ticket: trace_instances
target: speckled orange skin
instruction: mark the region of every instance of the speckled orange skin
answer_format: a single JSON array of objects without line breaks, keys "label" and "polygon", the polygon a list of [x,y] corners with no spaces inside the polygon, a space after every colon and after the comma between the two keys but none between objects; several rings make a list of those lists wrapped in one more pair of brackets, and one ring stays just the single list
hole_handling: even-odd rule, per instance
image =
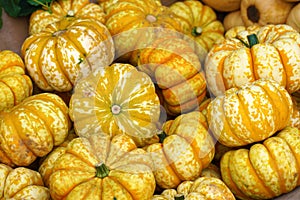
[{"label": "speckled orange skin", "polygon": [[241,199],[270,199],[280,195],[291,191],[295,188],[300,185],[299,169],[300,161],[300,130],[294,127],[287,127],[280,131],[278,135],[268,138],[262,143],[258,143],[253,145],[248,149],[241,148],[241,149],[229,151],[222,157],[220,164],[222,179],[236,196]]},{"label": "speckled orange skin", "polygon": [[[58,148],[45,159],[46,164],[42,164],[39,170],[49,186],[52,199],[75,199],[82,200],[91,199],[95,200],[110,199],[114,198],[128,200],[146,200],[150,199],[154,192],[155,188],[155,179],[152,170],[152,163],[150,158],[143,149],[137,148],[133,140],[124,134],[120,134],[113,137],[103,134],[99,133],[87,138],[76,138],[69,142],[67,146]],[[96,176],[96,166],[102,163],[110,170],[106,177],[102,177]]]},{"label": "speckled orange skin", "polygon": [[178,185],[177,189],[166,189],[159,195],[154,195],[151,200],[174,200],[175,197],[178,197],[183,195],[185,200],[235,200],[235,198],[233,194],[230,190],[221,179],[216,178],[212,177],[200,177],[193,181],[184,181],[179,185]]},{"label": "speckled orange skin", "polygon": [[28,166],[35,161],[37,157],[42,157],[52,151],[53,147],[63,143],[68,134],[71,125],[68,114],[68,107],[60,97],[54,94],[48,93],[43,93],[34,95],[27,98],[7,112],[1,112],[0,117],[0,162],[12,166]]},{"label": "speckled orange skin", "polygon": [[14,169],[6,165],[1,163],[0,166],[0,199],[33,199],[46,200],[50,200],[50,196],[49,189],[44,186],[43,181],[41,175],[37,172],[27,168],[23,167],[18,167]]},{"label": "speckled orange skin", "polygon": [[[172,4],[170,8],[175,14],[175,19],[179,21],[182,27],[183,33],[184,35],[189,37],[196,42],[197,46],[195,44],[195,49],[202,47],[207,53],[214,44],[220,40],[224,39],[224,27],[221,21],[217,20],[217,16],[214,10],[210,7],[201,3],[200,1],[194,0],[189,0],[187,1],[178,1]],[[198,49],[199,52],[203,51],[202,49]],[[198,29],[199,32],[195,31]]]},{"label": "speckled orange skin", "polygon": [[25,73],[25,66],[23,61],[21,57],[16,53],[10,50],[4,50],[0,52],[0,111],[12,109],[11,108],[18,104],[26,98],[32,95],[33,87],[31,79]]},{"label": "speckled orange skin", "polygon": [[291,27],[285,24],[280,24],[278,25],[269,25],[263,26],[256,31],[255,30],[259,43],[249,48],[245,44],[249,45],[246,37],[254,30],[245,30],[238,33],[234,38],[230,37],[215,45],[208,54],[204,65],[208,89],[215,96],[221,95],[228,89],[234,87],[241,87],[243,84],[251,82],[261,78],[269,78],[274,80],[287,89],[290,94],[300,89],[300,34]]},{"label": "speckled orange skin", "polygon": [[29,24],[29,33],[30,35],[38,33],[45,29],[48,25],[64,19],[65,18],[82,18],[80,19],[88,18],[100,21],[103,24],[105,20],[105,15],[102,8],[97,3],[92,3],[88,0],[59,0],[57,1],[53,1],[49,9],[47,8],[41,9],[34,12],[30,15]]},{"label": "speckled orange skin", "polygon": [[188,112],[197,108],[201,102],[205,99],[206,91],[206,81],[200,64],[199,58],[191,46],[184,40],[175,36],[169,36],[171,35],[154,40],[155,41],[147,48],[141,49],[139,53],[138,65],[138,69],[148,74],[158,86],[161,90],[163,103],[162,103],[168,114],[176,116],[177,115]]},{"label": "speckled orange skin", "polygon": [[21,54],[24,59],[25,65],[29,75],[40,89],[47,91],[67,92],[72,90],[75,83],[79,78],[83,77],[95,68],[105,66],[112,62],[114,55],[114,46],[108,30],[101,22],[91,19],[72,19],[64,18],[63,20],[50,24],[47,28],[40,32],[29,36],[24,42],[21,49]]},{"label": "speckled orange skin", "polygon": [[235,88],[232,88],[226,91],[224,95],[216,97],[208,106],[207,120],[208,120],[210,130],[211,130],[217,140],[222,144],[229,147],[234,147],[246,145],[255,142],[261,141],[271,136],[277,131],[282,129],[288,125],[293,114],[293,103],[291,97],[287,91],[275,81],[268,79],[261,79],[245,85],[239,89]]},{"label": "speckled orange skin", "polygon": [[154,173],[157,185],[161,188],[176,188],[182,181],[189,180],[194,180],[199,177],[203,169],[207,167],[212,160],[214,155],[214,145],[212,137],[209,134],[203,123],[206,123],[205,118],[199,111],[194,111],[189,113],[180,115],[174,120],[169,120],[164,124],[162,129],[168,136],[161,142],[152,144],[146,147],[148,153],[150,154],[154,164]]}]

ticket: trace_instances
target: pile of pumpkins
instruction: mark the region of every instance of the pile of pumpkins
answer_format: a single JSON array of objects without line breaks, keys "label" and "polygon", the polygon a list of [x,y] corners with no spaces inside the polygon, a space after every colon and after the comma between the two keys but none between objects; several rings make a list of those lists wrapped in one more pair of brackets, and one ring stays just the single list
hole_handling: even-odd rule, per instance
[{"label": "pile of pumpkins", "polygon": [[[279,0],[258,1],[244,0],[227,1],[197,0],[170,1],[150,0],[101,0],[93,2],[86,0],[57,0],[30,15],[28,36],[23,42],[20,55],[8,49],[0,51],[0,199],[54,199],[154,200],[205,199],[209,200],[256,199],[271,199],[293,191],[300,185],[300,39],[297,1]],[[218,19],[218,12],[227,12],[223,20]],[[240,20],[225,25],[234,14],[233,20]]]}]

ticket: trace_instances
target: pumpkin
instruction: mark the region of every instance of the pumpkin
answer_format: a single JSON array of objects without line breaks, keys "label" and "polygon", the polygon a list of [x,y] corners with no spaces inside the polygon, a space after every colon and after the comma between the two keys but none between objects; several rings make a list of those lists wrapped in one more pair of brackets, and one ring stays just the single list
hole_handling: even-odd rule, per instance
[{"label": "pumpkin", "polygon": [[[133,140],[128,136],[124,134],[119,134],[112,137],[102,133],[98,132],[87,138],[83,137],[76,138],[69,142],[63,151],[54,158],[48,159],[53,161],[41,166],[40,169],[42,176],[47,175],[47,182],[49,186],[51,196],[53,200],[60,199],[94,199],[92,200],[108,199],[148,200],[153,195],[155,188],[155,181],[152,169],[152,163],[148,154],[142,148],[137,148]],[[48,156],[52,157],[52,152]],[[43,170],[44,166],[48,168]]]},{"label": "pumpkin", "polygon": [[286,20],[286,24],[289,25],[299,32],[300,32],[300,16],[299,12],[300,8],[300,3],[297,3],[290,11],[288,15]]},{"label": "pumpkin", "polygon": [[158,143],[151,144],[145,148],[150,155],[153,161],[156,184],[161,188],[176,188],[182,181],[189,180],[194,180],[199,177],[203,169],[205,169],[209,165],[213,158],[214,154],[214,145],[213,140],[206,127],[206,118],[200,113],[202,112],[195,111],[184,114],[177,117],[173,120],[169,120],[164,123],[161,132],[157,133],[160,140]]},{"label": "pumpkin", "polygon": [[25,66],[23,61],[20,56],[16,53],[10,50],[2,50],[0,53],[0,111],[6,110],[10,109],[21,102],[26,98],[32,95],[33,87],[31,79],[25,73]]},{"label": "pumpkin", "polygon": [[212,177],[221,179],[221,173],[219,168],[216,164],[210,163],[207,167],[203,169],[200,175],[200,177]]},{"label": "pumpkin", "polygon": [[115,4],[111,5],[106,11],[106,20],[105,24],[113,37],[115,46],[115,56],[118,62],[128,62],[136,66],[136,50],[146,47],[152,42],[154,38],[161,37],[161,32],[168,30],[180,31],[181,27],[179,23],[174,18],[174,14],[169,7],[164,6],[157,0],[118,0]]},{"label": "pumpkin", "polygon": [[263,26],[257,29],[257,26],[250,26],[251,28],[238,32],[235,37],[231,37],[227,38],[220,43],[215,45],[208,54],[204,66],[208,90],[215,96],[221,95],[226,90],[232,87],[237,87],[239,88],[246,83],[252,82],[258,79],[265,78],[273,79],[286,88],[289,93],[292,93],[300,89],[300,84],[300,34],[290,26],[283,24],[277,25],[269,25]]},{"label": "pumpkin", "polygon": [[241,14],[240,10],[236,10],[238,11],[233,11],[228,13],[224,16],[223,23],[223,27],[224,25],[225,32],[232,28],[239,26],[244,26],[244,23],[241,18]]},{"label": "pumpkin", "polygon": [[21,51],[25,64],[27,70],[30,76],[39,88],[45,91],[53,91],[64,92],[71,91],[74,85],[80,78],[85,76],[95,68],[107,65],[111,63],[114,57],[114,47],[112,39],[109,32],[104,24],[96,20],[90,19],[71,19],[65,18],[62,20],[51,24],[41,32],[29,36],[23,43]]},{"label": "pumpkin", "polygon": [[42,178],[40,174],[36,171],[23,167],[18,167],[14,169],[7,165],[0,163],[0,199],[33,199],[46,200],[50,200],[50,196],[49,189],[44,186]]},{"label": "pumpkin", "polygon": [[208,200],[235,200],[235,198],[233,194],[221,179],[213,177],[200,177],[193,181],[184,181],[179,185],[178,185],[177,189],[165,189],[161,194],[157,194],[152,197],[152,200]]},{"label": "pumpkin", "polygon": [[80,18],[82,19],[87,18],[95,20],[99,20],[101,23],[105,23],[105,15],[103,9],[97,3],[92,3],[88,0],[58,0],[54,1],[47,7],[44,5],[42,9],[38,9],[31,14],[29,20],[29,35],[35,34],[40,32],[47,27],[47,25],[63,20],[65,18]]},{"label": "pumpkin", "polygon": [[152,137],[155,136],[160,115],[160,102],[155,90],[154,84],[148,75],[139,71],[133,65],[122,63],[115,63],[111,65],[95,71],[85,78],[80,80],[76,86],[69,105],[71,118],[74,123],[76,133],[80,136],[88,136],[100,130],[111,136],[124,133],[132,137],[136,141],[138,146],[143,146],[143,142],[150,142]]},{"label": "pumpkin", "polygon": [[250,147],[250,149],[242,148],[226,152],[223,156],[220,163],[220,167],[222,179],[235,195],[237,197],[241,199],[271,199],[280,195],[291,191],[295,188],[300,185],[299,169],[300,159],[300,152],[299,148],[300,144],[300,130],[294,127],[285,127],[275,136],[271,137],[260,143],[255,144]]},{"label": "pumpkin", "polygon": [[241,89],[233,88],[228,90],[221,96],[216,97],[208,106],[207,120],[211,131],[216,139],[222,144],[229,147],[234,147],[241,146],[264,140],[285,127],[290,123],[290,119],[293,113],[293,103],[291,97],[285,89],[276,82],[270,79],[261,79],[252,83],[244,85]]},{"label": "pumpkin", "polygon": [[169,36],[171,35],[154,40],[148,48],[140,49],[138,55],[137,68],[142,71],[148,74],[161,90],[163,103],[162,104],[168,114],[174,116],[178,116],[179,114],[188,112],[195,109],[204,99],[206,95],[206,82],[202,68],[202,66],[197,55],[188,42],[183,39],[176,36]]},{"label": "pumpkin", "polygon": [[263,1],[249,0],[241,0],[240,9],[241,13],[241,17],[246,27],[247,26],[255,24],[263,25],[272,24],[281,24],[285,23],[288,15],[290,11],[293,6],[293,3],[282,1],[284,0],[267,0]]},{"label": "pumpkin", "polygon": [[221,21],[217,20],[217,16],[215,12],[211,7],[204,5],[199,1],[195,0],[186,0],[184,1],[178,1],[172,4],[170,8],[175,14],[175,19],[178,20],[182,27],[183,33],[185,37],[189,37],[197,44],[199,44],[195,47],[197,54],[201,55],[203,51],[208,52],[213,45],[220,40],[224,38],[223,33],[224,35],[224,29],[223,25]]},{"label": "pumpkin", "polygon": [[42,157],[52,151],[53,147],[63,143],[68,134],[71,125],[68,114],[68,107],[59,96],[51,93],[43,93],[28,97],[19,104],[8,111],[0,113],[0,162],[12,166],[28,166],[39,157]]},{"label": "pumpkin", "polygon": [[230,12],[235,11],[240,9],[240,6],[241,0],[202,0],[203,3],[209,6],[217,11],[222,12]]},{"label": "pumpkin", "polygon": [[[120,0],[98,0],[98,4],[102,7],[105,13],[106,13],[106,10],[110,8],[112,6]],[[159,0],[155,0],[157,1],[157,4],[163,4],[163,2]]]}]

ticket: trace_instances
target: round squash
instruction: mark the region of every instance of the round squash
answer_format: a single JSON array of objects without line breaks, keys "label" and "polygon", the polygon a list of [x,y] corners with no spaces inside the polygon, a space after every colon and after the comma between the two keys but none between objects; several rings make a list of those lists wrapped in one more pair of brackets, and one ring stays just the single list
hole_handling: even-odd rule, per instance
[{"label": "round squash", "polygon": [[244,199],[271,199],[280,195],[291,191],[295,188],[300,185],[299,167],[300,163],[300,152],[299,148],[300,144],[300,130],[294,127],[286,127],[276,135],[267,139],[262,143],[253,144],[249,149],[242,148],[226,152],[223,156],[220,163],[220,168],[223,181],[224,181],[237,198]]},{"label": "round squash", "polygon": [[139,71],[133,66],[129,64],[119,63],[115,63],[111,65],[94,72],[85,78],[80,80],[76,86],[69,105],[70,109],[70,116],[74,124],[76,133],[80,136],[88,136],[100,130],[111,136],[124,133],[133,137],[139,147],[143,142],[150,142],[152,137],[155,136],[160,115],[160,104],[159,99],[155,91],[154,85],[149,76],[144,73]]},{"label": "round squash", "polygon": [[241,18],[241,14],[240,10],[235,11],[231,12],[230,12],[225,15],[223,20],[223,24],[225,31],[225,32],[234,27],[240,26],[244,26],[244,23]]},{"label": "round squash", "polygon": [[236,36],[227,38],[220,43],[215,45],[208,54],[204,65],[208,90],[215,96],[221,95],[226,90],[232,87],[236,87],[240,88],[243,84],[255,81],[255,80],[263,78],[269,78],[274,80],[286,88],[289,93],[292,93],[300,89],[300,34],[290,26],[283,24],[278,25],[268,25],[257,28],[257,26],[249,26],[250,28],[243,31],[237,32]]},{"label": "round squash", "polygon": [[222,144],[229,147],[241,146],[264,140],[285,127],[289,124],[293,113],[293,103],[291,97],[285,89],[276,82],[270,79],[269,80],[261,79],[250,84],[246,84],[241,89],[233,88],[228,90],[221,96],[216,97],[208,106],[207,118],[209,125],[209,127],[216,139]]},{"label": "round squash", "polygon": [[[87,138],[82,137],[76,138],[69,142],[65,149],[58,155],[51,159],[53,161],[41,166],[39,170],[42,171],[42,176],[47,175],[47,182],[49,186],[51,196],[53,200],[60,199],[76,199],[80,200],[91,199],[96,200],[107,199],[146,200],[150,199],[154,192],[155,188],[155,179],[152,170],[152,163],[148,154],[142,148],[137,148],[133,140],[125,134],[119,134],[113,137],[98,132]],[[51,152],[48,157],[53,155]],[[43,170],[44,166],[48,168]]]},{"label": "round squash", "polygon": [[240,9],[240,6],[241,0],[202,0],[203,3],[209,6],[217,11],[224,12],[230,12],[235,11]]},{"label": "round squash", "polygon": [[161,140],[157,143],[151,144],[145,148],[150,155],[153,161],[156,184],[161,188],[176,188],[182,181],[189,180],[194,180],[201,175],[202,170],[208,167],[214,156],[214,142],[206,127],[206,118],[200,113],[202,112],[195,111],[184,114],[177,117],[173,120],[169,120],[164,123],[162,128],[162,132],[157,135]]},{"label": "round squash", "polygon": [[39,88],[45,91],[53,91],[64,92],[71,91],[74,85],[80,78],[85,76],[95,68],[108,65],[113,61],[114,55],[114,48],[113,41],[107,28],[99,21],[91,19],[73,19],[65,18],[62,20],[51,24],[41,32],[29,36],[23,43],[21,51],[25,64],[27,70],[30,76]]},{"label": "round squash", "polygon": [[195,48],[198,55],[203,56],[203,51],[208,52],[215,43],[224,38],[223,33],[224,35],[224,28],[222,23],[218,20],[215,11],[211,7],[204,5],[199,1],[195,0],[186,0],[184,1],[178,1],[174,3],[170,6],[171,11],[175,14],[175,19],[181,24],[184,36],[190,38],[198,44]]},{"label": "round squash", "polygon": [[263,25],[272,24],[284,24],[286,21],[288,15],[293,6],[293,3],[282,1],[284,0],[267,0],[263,1],[249,0],[241,0],[240,8],[241,14],[242,19],[245,25],[246,26],[247,26],[255,24]]},{"label": "round squash", "polygon": [[45,187],[41,176],[38,172],[24,167],[18,167],[14,169],[7,165],[0,163],[0,199],[31,199],[46,200],[50,200],[50,195],[49,188]]},{"label": "round squash", "polygon": [[169,7],[163,6],[160,1],[156,0],[118,0],[115,4],[111,5],[106,11],[106,20],[105,24],[113,37],[116,51],[116,58],[118,62],[128,62],[136,66],[136,50],[146,47],[152,42],[154,38],[161,37],[161,32],[168,30],[181,31],[181,26],[174,18],[174,14]]},{"label": "round squash", "polygon": [[289,13],[286,21],[286,24],[291,26],[292,27],[297,31],[300,32],[300,3],[296,3],[298,4],[294,6]]},{"label": "round squash", "polygon": [[146,48],[139,50],[138,57],[138,69],[148,74],[152,78],[153,82],[157,84],[162,94],[163,100],[162,104],[169,115],[177,116],[181,113],[186,113],[198,107],[206,95],[206,81],[202,70],[202,66],[197,55],[188,42],[183,39],[176,36],[171,36],[167,36],[156,39]]},{"label": "round squash", "polygon": [[63,143],[68,134],[71,126],[68,114],[68,107],[60,97],[51,93],[43,93],[28,97],[19,104],[11,109],[10,111],[0,113],[0,162],[12,166],[28,166],[35,161],[37,157],[42,157],[52,151],[53,147]]},{"label": "round squash", "polygon": [[25,66],[23,61],[20,56],[16,53],[10,50],[4,50],[0,52],[0,111],[6,110],[10,109],[21,102],[26,98],[32,95],[33,87],[31,79],[25,73]]},{"label": "round squash", "polygon": [[200,177],[193,181],[184,181],[179,185],[178,185],[177,189],[166,189],[160,194],[154,195],[151,200],[217,200],[215,199],[222,200],[235,200],[235,198],[233,194],[230,190],[221,179],[212,177]]},{"label": "round squash", "polygon": [[47,27],[47,25],[51,24],[64,19],[65,18],[80,18],[82,19],[87,18],[95,20],[99,20],[101,23],[105,23],[105,15],[102,8],[97,3],[92,3],[88,0],[58,0],[53,2],[47,7],[43,6],[43,9],[37,10],[30,15],[29,22],[29,35],[35,34],[40,32]]}]

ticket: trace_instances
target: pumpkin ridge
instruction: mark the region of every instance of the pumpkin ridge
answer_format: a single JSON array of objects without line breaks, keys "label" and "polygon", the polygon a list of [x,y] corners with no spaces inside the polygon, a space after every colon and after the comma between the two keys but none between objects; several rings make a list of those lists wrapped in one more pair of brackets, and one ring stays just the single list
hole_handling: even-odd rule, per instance
[{"label": "pumpkin ridge", "polygon": [[106,177],[110,179],[120,186],[124,188],[126,192],[130,195],[132,199],[135,199],[133,195],[127,187],[124,187],[126,186],[122,184],[118,179],[113,176],[108,176],[110,177]]},{"label": "pumpkin ridge", "polygon": [[3,83],[8,89],[9,87],[9,89],[13,95],[14,99],[14,104],[15,106],[17,102],[16,101],[16,94],[15,94],[13,89],[6,83],[0,78],[0,83]]}]

